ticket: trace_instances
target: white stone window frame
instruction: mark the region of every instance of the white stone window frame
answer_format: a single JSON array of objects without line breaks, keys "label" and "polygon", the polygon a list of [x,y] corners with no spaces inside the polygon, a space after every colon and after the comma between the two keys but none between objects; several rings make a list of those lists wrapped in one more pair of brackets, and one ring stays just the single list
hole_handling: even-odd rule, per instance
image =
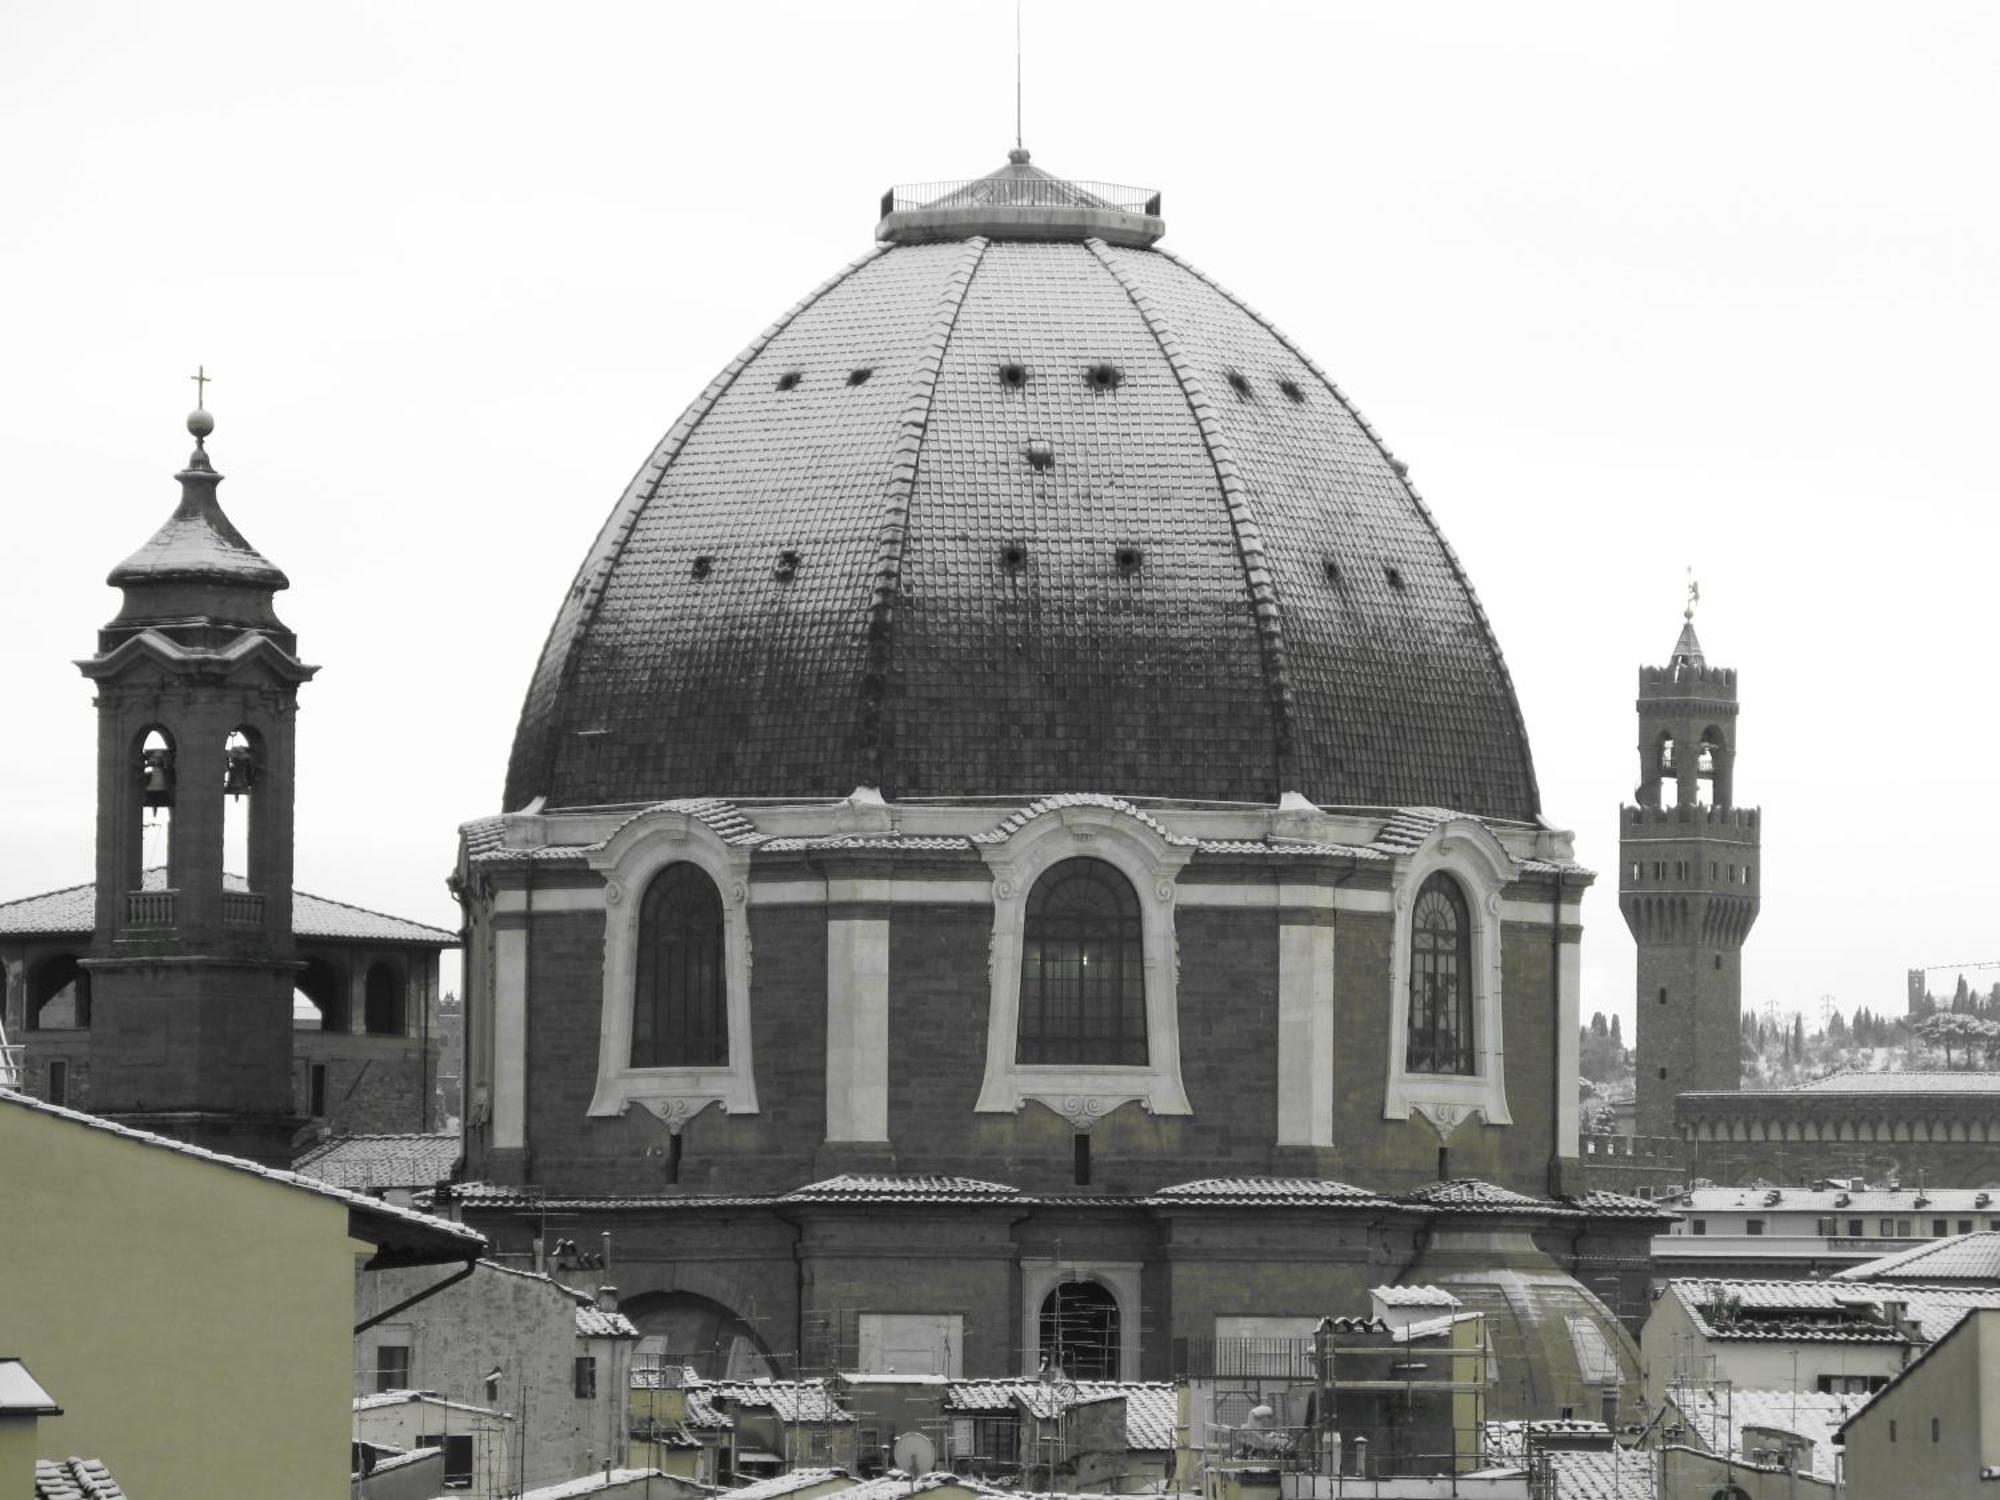
[{"label": "white stone window frame", "polygon": [[[1192,856],[1193,848],[1168,842],[1153,826],[1116,808],[1075,804],[1048,810],[1001,842],[979,846],[992,877],[994,916],[990,954],[991,994],[984,1075],[976,1113],[1017,1113],[1030,1101],[1042,1103],[1083,1133],[1122,1104],[1136,1102],[1154,1115],[1192,1115],[1181,1074],[1178,1032],[1178,960],[1175,929],[1176,876]],[[1070,858],[1096,858],[1112,866],[1133,884],[1140,908],[1142,964],[1145,984],[1148,1062],[1142,1065],[1024,1064],[1017,1060],[1026,903],[1037,880],[1054,866]]]},{"label": "white stone window frame", "polygon": [[[714,1103],[727,1114],[757,1114],[750,1025],[750,944],[747,913],[751,850],[729,844],[702,820],[684,811],[661,808],[637,815],[586,858],[603,877],[605,924],[600,1052],[596,1085],[587,1113],[594,1117],[623,1115],[634,1103],[645,1107],[676,1133],[698,1112]],[[674,863],[693,863],[716,884],[722,908],[728,1063],[717,1066],[637,1067],[630,1062],[643,896],[652,878]]]},{"label": "white stone window frame", "polygon": [[1023,1321],[1021,1346],[1024,1352],[1024,1375],[1036,1376],[1041,1364],[1040,1319],[1043,1303],[1058,1286],[1072,1282],[1091,1282],[1103,1287],[1111,1294],[1119,1314],[1119,1354],[1116,1380],[1135,1381],[1139,1378],[1141,1285],[1144,1266],[1138,1262],[1078,1261],[1024,1258],[1020,1263]]},{"label": "white stone window frame", "polygon": [[[1452,819],[1438,824],[1418,847],[1396,861],[1392,878],[1394,920],[1391,965],[1392,1002],[1383,1119],[1407,1120],[1414,1111],[1430,1121],[1443,1141],[1475,1114],[1489,1125],[1512,1125],[1506,1094],[1503,1011],[1502,891],[1517,874],[1517,864],[1491,832],[1473,819]],[[1470,936],[1474,1069],[1469,1075],[1414,1072],[1406,1070],[1414,906],[1424,882],[1440,871],[1456,879],[1464,893],[1472,930]]]}]

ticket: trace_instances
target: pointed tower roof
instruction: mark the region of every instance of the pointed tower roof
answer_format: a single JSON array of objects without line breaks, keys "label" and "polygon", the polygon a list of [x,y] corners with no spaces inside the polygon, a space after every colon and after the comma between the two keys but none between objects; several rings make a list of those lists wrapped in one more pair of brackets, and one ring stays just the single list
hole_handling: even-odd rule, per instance
[{"label": "pointed tower roof", "polygon": [[1685,619],[1668,664],[1674,668],[1693,667],[1698,668],[1705,665],[1702,649],[1692,623],[1691,612]]},{"label": "pointed tower roof", "polygon": [[186,421],[197,443],[186,467],[176,475],[182,486],[181,503],[153,536],[109,573],[108,584],[127,589],[153,583],[219,581],[269,591],[289,588],[289,579],[246,540],[221,509],[216,492],[222,476],[212,468],[205,450],[205,438],[213,429],[213,417],[198,407]]}]

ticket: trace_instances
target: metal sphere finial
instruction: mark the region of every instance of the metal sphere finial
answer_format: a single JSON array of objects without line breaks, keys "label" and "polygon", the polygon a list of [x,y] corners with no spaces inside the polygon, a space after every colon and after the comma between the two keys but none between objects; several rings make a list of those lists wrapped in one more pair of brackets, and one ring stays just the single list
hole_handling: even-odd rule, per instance
[{"label": "metal sphere finial", "polygon": [[214,420],[211,414],[203,408],[198,407],[189,413],[186,419],[187,429],[199,442],[211,434],[214,428]]},{"label": "metal sphere finial", "polygon": [[1008,152],[1009,162],[1015,164],[1027,164],[1031,158],[1031,154],[1027,149],[1017,146]]}]

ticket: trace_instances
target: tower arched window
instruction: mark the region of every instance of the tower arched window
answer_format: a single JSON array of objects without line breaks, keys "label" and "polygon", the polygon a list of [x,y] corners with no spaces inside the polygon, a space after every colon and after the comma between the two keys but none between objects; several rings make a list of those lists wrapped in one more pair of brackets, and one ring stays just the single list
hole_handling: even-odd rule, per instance
[{"label": "tower arched window", "polygon": [[85,1029],[91,1025],[90,972],[82,968],[76,955],[65,953],[44,960],[31,971],[26,1012],[26,1025],[29,1030]]},{"label": "tower arched window", "polygon": [[1145,1065],[1148,1061],[1142,922],[1138,897],[1129,880],[1113,865],[1092,857],[1065,858],[1044,871],[1029,892],[1024,920],[1017,1060],[1023,1064]]},{"label": "tower arched window", "polygon": [[1476,1071],[1473,1019],[1471,919],[1463,889],[1451,875],[1440,872],[1430,875],[1419,889],[1412,913],[1409,966],[1409,1000],[1405,1069],[1413,1073],[1470,1074]]},{"label": "tower arched window", "polygon": [[715,883],[703,869],[690,862],[666,865],[648,884],[640,912],[630,1065],[637,1067],[725,1066],[729,1056],[722,903]]}]

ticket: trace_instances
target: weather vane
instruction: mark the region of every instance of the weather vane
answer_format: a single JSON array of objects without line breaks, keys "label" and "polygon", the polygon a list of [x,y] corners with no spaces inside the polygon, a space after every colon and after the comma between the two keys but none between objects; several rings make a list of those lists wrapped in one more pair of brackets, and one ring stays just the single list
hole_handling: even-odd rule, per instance
[{"label": "weather vane", "polygon": [[205,366],[198,366],[197,373],[189,378],[196,383],[198,388],[197,407],[205,407],[205,385],[212,378],[205,375]]},{"label": "weather vane", "polygon": [[1691,565],[1687,569],[1688,578],[1687,585],[1687,600],[1683,618],[1691,622],[1696,606],[1700,599],[1699,582],[1695,579]]}]

